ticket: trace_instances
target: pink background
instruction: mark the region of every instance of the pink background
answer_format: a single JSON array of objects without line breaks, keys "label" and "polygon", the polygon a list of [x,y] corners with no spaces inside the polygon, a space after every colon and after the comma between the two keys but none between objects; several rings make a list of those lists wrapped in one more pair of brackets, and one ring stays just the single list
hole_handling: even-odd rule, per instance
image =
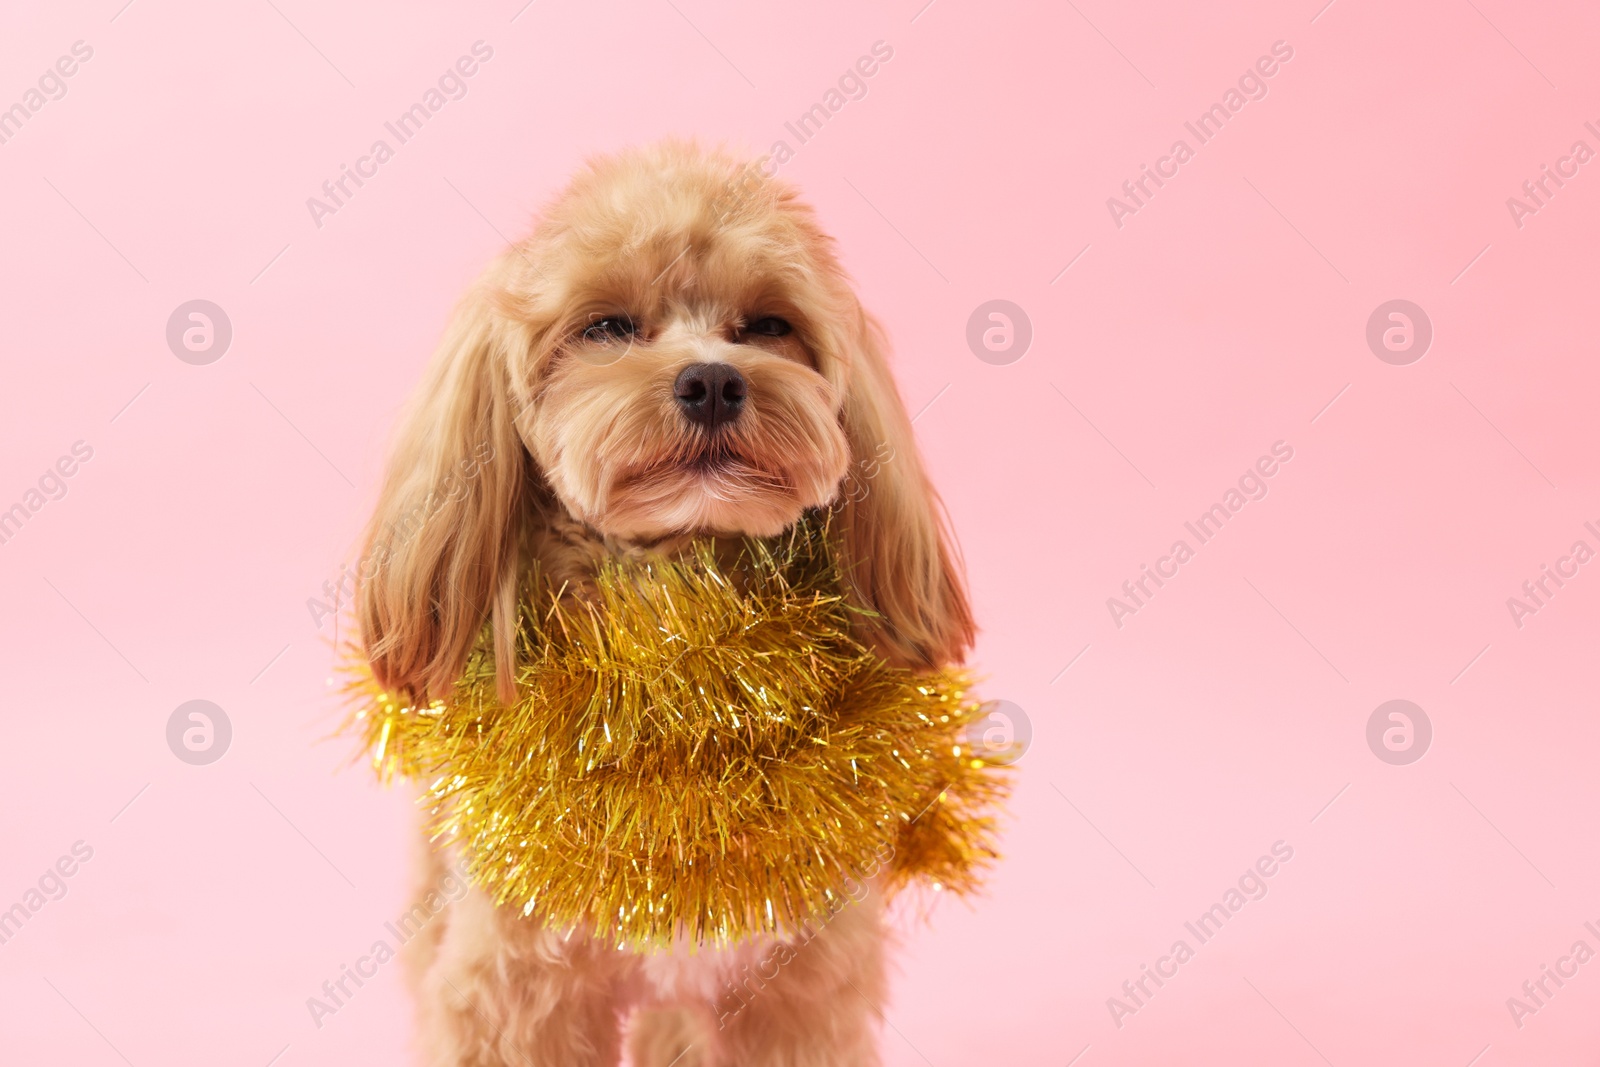
[{"label": "pink background", "polygon": [[[107,0],[8,11],[0,46],[0,107],[81,38],[95,54],[0,153],[6,219],[0,509],[81,438],[95,454],[0,552],[6,743],[0,751],[0,907],[10,906],[79,838],[95,855],[0,953],[0,1059],[10,1063],[299,1065],[403,1061],[410,1007],[392,966],[318,1030],[304,1002],[407,904],[408,807],[331,743],[330,647],[305,605],[350,557],[401,404],[461,290],[587,154],[679,132],[766,148],[878,39],[895,55],[784,169],[815,204],[897,347],[899,384],[963,542],[984,635],[976,656],[990,693],[1022,706],[1033,723],[1001,865],[986,897],[907,928],[881,1044],[889,1064],[1555,1064],[1600,1054],[1600,962],[1590,962],[1519,1029],[1505,1002],[1600,920],[1594,652],[1600,567],[1591,563],[1519,630],[1505,602],[1600,520],[1592,316],[1600,163],[1590,163],[1519,229],[1504,202],[1600,120],[1600,14],[1585,5],[1472,2],[1186,5],[814,4],[780,10],[708,0],[431,4]],[[495,58],[336,215],[315,228],[304,202],[481,38]],[[1267,87],[1119,230],[1105,203],[1279,39],[1295,50]],[[1104,603],[1280,439],[1295,458],[1120,630]],[[1279,839],[1295,857],[1121,1029],[1106,1004]],[[209,367],[180,363],[163,340],[167,315],[193,297],[220,303],[235,327],[231,350]],[[181,764],[163,739],[171,710],[195,697],[216,701],[233,721],[232,749],[211,767]],[[1369,314],[1395,297],[1420,303],[1435,326],[1431,351],[1408,367],[1380,362],[1363,338]],[[963,339],[972,309],[997,297],[1023,306],[1036,334],[1024,359],[1003,367],[980,362]],[[1436,735],[1420,763],[1388,766],[1366,746],[1367,716],[1393,697],[1424,707]]]}]

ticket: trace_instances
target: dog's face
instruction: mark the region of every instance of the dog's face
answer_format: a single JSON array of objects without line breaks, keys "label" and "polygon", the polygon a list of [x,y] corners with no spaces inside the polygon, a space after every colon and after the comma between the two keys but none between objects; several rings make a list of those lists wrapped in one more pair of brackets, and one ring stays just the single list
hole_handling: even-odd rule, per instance
[{"label": "dog's face", "polygon": [[[680,534],[775,536],[813,507],[830,506],[832,550],[859,614],[860,637],[896,663],[925,668],[960,659],[974,634],[962,582],[875,329],[813,216],[788,186],[764,175],[761,165],[669,143],[594,161],[543,214],[532,233],[496,261],[458,308],[399,438],[367,537],[358,618],[370,663],[381,684],[418,696],[447,693],[491,616],[500,689],[513,690],[519,588],[528,534],[544,508],[561,508],[603,535],[651,548]],[[854,461],[859,477],[842,499],[838,487]]]},{"label": "dog's face", "polygon": [[774,536],[793,523],[804,509],[830,504],[852,458],[840,420],[846,367],[826,342],[840,328],[838,303],[826,290],[816,240],[757,175],[709,162],[666,170],[615,167],[578,184],[557,204],[529,254],[543,327],[543,357],[526,364],[528,404],[517,425],[530,452],[562,505],[603,534],[644,541],[686,532]]}]

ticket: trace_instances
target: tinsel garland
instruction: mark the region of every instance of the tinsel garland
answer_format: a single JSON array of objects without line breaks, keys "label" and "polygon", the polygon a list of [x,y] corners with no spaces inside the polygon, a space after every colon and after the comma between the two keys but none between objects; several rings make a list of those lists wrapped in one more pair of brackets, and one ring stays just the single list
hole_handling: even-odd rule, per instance
[{"label": "tinsel garland", "polygon": [[893,667],[851,636],[852,615],[819,525],[807,522],[775,543],[749,542],[731,566],[719,563],[711,546],[699,543],[683,559],[605,563],[591,599],[563,597],[531,580],[519,629],[518,700],[506,705],[496,695],[494,661],[486,633],[449,700],[405,707],[357,667],[351,726],[363,737],[383,778],[399,774],[422,781],[434,841],[461,851],[473,881],[495,898],[559,928],[585,926],[624,947],[659,947],[679,937],[720,944],[760,933],[782,933],[837,907],[846,885],[879,871],[889,893],[918,878],[955,893],[970,891],[995,853],[993,811],[1008,789],[1002,769],[972,753],[964,731],[983,716],[960,670],[919,673]]}]

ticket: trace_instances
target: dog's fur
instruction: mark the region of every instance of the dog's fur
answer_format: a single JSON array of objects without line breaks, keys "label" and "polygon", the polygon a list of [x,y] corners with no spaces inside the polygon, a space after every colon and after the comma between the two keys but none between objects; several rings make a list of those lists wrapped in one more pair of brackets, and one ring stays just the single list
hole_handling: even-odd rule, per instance
[{"label": "dog's fur", "polygon": [[[531,235],[498,258],[459,306],[400,435],[367,537],[367,558],[382,561],[361,583],[357,609],[366,652],[378,682],[415,700],[447,696],[486,620],[491,622],[502,696],[514,696],[513,636],[521,577],[532,563],[575,597],[607,556],[679,552],[693,536],[777,535],[811,508],[832,508],[836,554],[863,614],[860,636],[894,664],[927,669],[963,659],[974,629],[954,548],[885,361],[881,332],[862,308],[814,217],[789,187],[722,153],[670,143],[593,162],[545,212]],[[617,1063],[624,1034],[637,1067],[875,1065],[873,1020],[884,995],[882,932],[877,894],[847,908],[793,952],[778,978],[750,986],[750,963],[770,956],[777,940],[634,955],[580,932],[563,937],[472,890],[409,947],[427,1064],[585,1067]],[[749,384],[739,417],[712,432],[686,418],[673,397],[676,376],[695,361],[731,363]],[[873,461],[863,492],[840,493],[841,480]],[[747,330],[769,316],[793,327],[782,337]],[[635,333],[597,325],[626,315]],[[430,857],[429,884],[443,871],[441,858]]]}]

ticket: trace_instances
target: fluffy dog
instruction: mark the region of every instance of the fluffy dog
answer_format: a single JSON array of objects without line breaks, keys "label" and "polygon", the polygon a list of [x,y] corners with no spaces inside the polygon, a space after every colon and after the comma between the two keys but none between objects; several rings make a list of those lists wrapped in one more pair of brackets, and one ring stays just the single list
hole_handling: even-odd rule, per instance
[{"label": "fluffy dog", "polygon": [[[498,258],[460,304],[402,429],[367,536],[367,556],[383,561],[359,588],[357,616],[376,681],[415,700],[446,696],[488,620],[503,697],[513,697],[514,631],[521,578],[533,563],[578,598],[605,558],[681,552],[694,537],[776,536],[810,509],[830,509],[834,552],[862,614],[859,637],[893,664],[925,670],[962,660],[975,632],[956,556],[885,360],[881,331],[864,311],[810,210],[756,164],[675,142],[592,162],[542,215],[531,234]],[[624,1040],[637,1067],[875,1065],[875,1018],[884,994],[883,935],[875,893],[810,932],[638,955],[582,933],[558,934],[473,890],[409,945],[425,1055],[430,1065],[608,1065],[618,1062]],[[778,953],[784,961],[781,980],[751,978]],[[429,851],[427,882],[433,884],[448,860]],[[840,493],[848,474],[864,489]]]}]

